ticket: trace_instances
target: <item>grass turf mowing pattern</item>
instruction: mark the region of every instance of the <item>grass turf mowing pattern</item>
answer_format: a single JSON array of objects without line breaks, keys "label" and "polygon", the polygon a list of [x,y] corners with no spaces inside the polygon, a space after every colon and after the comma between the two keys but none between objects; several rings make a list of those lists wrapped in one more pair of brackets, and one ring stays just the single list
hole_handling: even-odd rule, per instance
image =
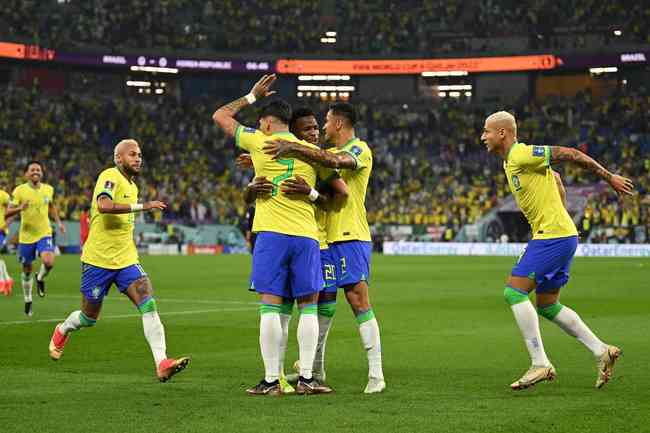
[{"label": "grass turf mowing pattern", "polygon": [[[79,306],[79,257],[62,256],[47,280],[47,298],[34,297],[34,318],[25,318],[17,263],[13,257],[5,257],[16,284],[12,298],[0,297],[0,422],[1,432],[245,432],[301,430],[316,432],[398,432],[423,431],[450,432],[599,432],[650,431],[650,381],[647,376],[650,292],[647,285],[648,259],[576,259],[562,302],[574,308],[604,341],[619,345],[625,350],[612,382],[600,390],[594,389],[595,365],[590,353],[579,343],[542,318],[542,333],[547,352],[558,371],[558,381],[515,393],[507,386],[527,369],[529,361],[520,333],[502,296],[504,282],[514,258],[436,257],[374,257],[371,297],[381,328],[387,391],[370,397],[361,393],[366,383],[367,365],[354,319],[341,293],[327,349],[327,378],[336,393],[325,396],[248,397],[243,390],[262,379],[263,369],[259,353],[256,296],[246,291],[250,259],[242,256],[196,257],[143,257],[142,264],[151,277],[166,332],[169,356],[192,355],[191,367],[164,385],[158,383],[137,310],[113,288],[106,300],[97,326],[73,334],[61,362],[52,362],[46,352],[53,325]],[[286,364],[290,366],[297,355],[294,314]]]}]

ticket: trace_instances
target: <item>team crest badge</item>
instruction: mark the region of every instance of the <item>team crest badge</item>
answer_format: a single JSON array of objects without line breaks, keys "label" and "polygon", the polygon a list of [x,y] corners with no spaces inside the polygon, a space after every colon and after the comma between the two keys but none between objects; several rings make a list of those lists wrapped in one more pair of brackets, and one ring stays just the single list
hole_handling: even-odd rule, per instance
[{"label": "team crest badge", "polygon": [[93,298],[98,299],[101,292],[101,289],[99,287],[95,287],[92,291],[91,293]]}]

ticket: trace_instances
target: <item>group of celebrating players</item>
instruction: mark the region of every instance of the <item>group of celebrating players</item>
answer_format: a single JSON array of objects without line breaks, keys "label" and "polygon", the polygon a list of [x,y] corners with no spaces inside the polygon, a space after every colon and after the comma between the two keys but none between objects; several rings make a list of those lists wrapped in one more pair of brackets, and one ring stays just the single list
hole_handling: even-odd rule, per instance
[{"label": "group of celebrating players", "polygon": [[[337,291],[342,289],[358,323],[361,340],[367,354],[368,378],[364,393],[379,393],[385,389],[379,325],[369,299],[371,240],[365,209],[365,198],[373,161],[371,147],[355,135],[356,111],[350,103],[334,103],[327,113],[322,140],[316,115],[308,108],[292,111],[290,104],[276,97],[260,109],[258,129],[243,126],[234,118],[241,109],[276,92],[269,90],[277,78],[275,74],[263,76],[247,95],[217,109],[211,118],[245,152],[237,159],[238,166],[253,168],[256,173],[245,194],[257,203],[253,229],[257,236],[253,251],[250,288],[260,294],[260,347],[265,371],[263,380],[246,391],[251,395],[316,394],[333,392],[325,381],[325,348],[335,312]],[[573,310],[559,303],[560,289],[568,282],[570,265],[578,244],[578,232],[565,206],[564,189],[559,175],[550,167],[553,162],[570,162],[594,172],[622,196],[634,193],[631,180],[610,172],[579,150],[558,146],[531,146],[518,142],[515,117],[503,110],[487,117],[481,138],[488,150],[502,157],[510,189],[532,228],[532,239],[512,270],[504,292],[531,358],[531,367],[510,386],[516,391],[556,377],[556,371],[546,355],[539,329],[538,313],[587,346],[595,357],[598,369],[596,388],[608,383],[621,350],[600,340]],[[144,333],[153,355],[159,380],[164,382],[189,365],[190,357],[167,358],[165,332],[157,310],[150,279],[140,265],[133,237],[136,212],[166,209],[162,201],[139,203],[136,179],[142,168],[142,153],[135,139],[120,140],[114,150],[115,167],[104,170],[98,177],[92,199],[90,233],[82,253],[81,308],[56,325],[48,348],[51,359],[59,360],[72,332],[96,324],[106,295],[113,284],[132,301],[142,315]],[[45,279],[55,262],[48,213],[52,214],[63,233],[64,229],[52,200],[53,188],[41,182],[44,167],[34,160],[25,167],[28,182],[15,188],[10,199],[0,194],[0,205],[9,205],[3,214],[9,220],[20,214],[19,255],[23,267],[22,282],[26,314],[32,315],[32,263],[39,252],[42,263],[36,279],[39,296],[45,296]],[[293,365],[297,373],[285,375],[284,362],[294,301],[299,307],[297,334],[300,359]],[[537,309],[533,306],[528,295],[535,290]],[[0,288],[10,294],[11,285],[4,284]],[[7,271],[1,263],[0,274]]]}]

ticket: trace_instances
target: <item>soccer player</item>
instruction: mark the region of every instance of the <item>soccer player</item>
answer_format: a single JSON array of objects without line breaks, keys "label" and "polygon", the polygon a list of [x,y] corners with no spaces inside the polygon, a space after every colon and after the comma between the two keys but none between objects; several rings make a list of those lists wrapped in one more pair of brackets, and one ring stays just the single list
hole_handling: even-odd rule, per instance
[{"label": "soccer player", "polygon": [[102,308],[103,299],[114,283],[120,292],[126,295],[141,313],[145,337],[153,354],[158,378],[163,383],[187,367],[190,361],[190,357],[167,358],[166,351],[165,331],[158,314],[151,281],[139,263],[138,255],[133,236],[136,213],[144,211],[164,210],[167,206],[158,200],[138,204],[138,190],[135,180],[141,171],[142,157],[139,145],[133,138],[119,141],[114,150],[115,167],[104,170],[98,177],[93,196],[90,233],[82,253],[81,309],[70,314],[64,322],[56,325],[49,346],[50,357],[54,360],[59,360],[72,332],[95,325]]},{"label": "soccer player", "polygon": [[[273,74],[263,76],[254,86],[249,94],[219,108],[213,115],[213,120],[228,135],[235,137],[236,145],[251,154],[256,176],[268,178],[273,185],[270,195],[257,197],[253,231],[258,233],[253,255],[251,284],[260,295],[260,346],[265,369],[265,377],[255,386],[246,391],[251,395],[278,395],[282,393],[279,381],[282,335],[281,315],[283,298],[293,298],[297,300],[300,312],[297,336],[300,356],[300,376],[295,391],[300,394],[326,393],[326,389],[313,379],[312,372],[318,336],[317,304],[318,292],[322,289],[323,283],[320,265],[318,235],[312,202],[291,198],[281,191],[280,185],[287,180],[301,176],[312,188],[316,180],[316,170],[310,165],[302,161],[287,158],[275,161],[262,152],[265,140],[275,137],[285,137],[298,143],[297,138],[289,132],[288,124],[291,117],[291,107],[285,101],[277,100],[269,103],[260,109],[258,129],[241,126],[234,117],[242,108],[274,93],[269,89],[277,77]],[[316,147],[306,142],[300,142],[301,146]]]},{"label": "soccer player", "polygon": [[[0,251],[4,248],[9,229],[9,225],[12,219],[5,219],[5,213],[10,201],[10,195],[5,191],[0,189]],[[13,286],[13,280],[8,273],[4,260],[0,258],[0,291],[6,296],[11,295]]]},{"label": "soccer player", "polygon": [[366,191],[372,168],[372,153],[367,143],[356,137],[354,128],[357,118],[355,108],[347,103],[338,103],[331,106],[327,114],[325,128],[325,141],[335,145],[337,150],[333,152],[320,149],[302,147],[289,141],[276,138],[267,141],[264,151],[278,160],[291,156],[322,166],[341,170],[341,176],[348,187],[349,197],[339,211],[330,213],[328,240],[331,258],[336,268],[337,287],[344,289],[346,298],[356,317],[363,346],[366,350],[369,368],[369,379],[364,393],[381,393],[386,387],[382,366],[380,334],[378,323],[370,303],[368,282],[370,277],[370,267],[372,247],[371,238],[366,216],[365,201]]},{"label": "soccer player", "polygon": [[510,385],[513,390],[524,389],[546,380],[553,380],[556,376],[556,371],[546,355],[540,333],[537,314],[529,298],[530,292],[536,291],[537,313],[556,324],[568,334],[575,337],[589,349],[596,359],[598,371],[596,387],[601,388],[611,377],[614,365],[622,352],[619,348],[601,341],[573,310],[559,303],[560,289],[568,282],[570,265],[578,244],[578,232],[563,203],[557,179],[551,168],[551,162],[570,162],[591,171],[607,182],[618,194],[633,194],[633,185],[629,179],[611,173],[593,159],[576,149],[558,146],[531,146],[518,142],[515,116],[501,110],[487,117],[481,139],[486,145],[488,151],[495,153],[504,159],[504,168],[511,191],[532,228],[532,238],[508,279],[504,295],[511,308],[522,334],[532,362],[530,369],[519,379]]},{"label": "soccer player", "polygon": [[[319,334],[313,370],[313,376],[319,383],[324,384],[326,376],[325,367],[325,351],[327,339],[336,309],[337,284],[335,264],[331,261],[327,238],[328,214],[339,203],[346,199],[348,195],[347,186],[335,170],[318,170],[318,182],[315,215],[319,232],[320,254],[323,277],[325,284],[323,291],[319,292],[317,312],[318,310]],[[315,145],[319,144],[320,132],[318,122],[314,113],[311,109],[304,107],[295,110],[289,124],[290,131],[299,139]],[[280,382],[283,389],[289,389],[288,385],[283,383],[283,353],[287,346],[288,330],[292,312],[293,299],[284,299],[281,320],[283,328],[283,339],[281,347],[281,369]],[[280,190],[287,194],[297,196],[308,197],[312,193],[312,189],[303,178],[298,177],[284,182]],[[264,177],[257,177],[246,189],[245,197],[254,197],[258,194],[267,194],[271,192],[272,183]],[[247,154],[238,156],[238,165],[245,167],[249,166]],[[291,374],[286,377],[291,382],[298,380],[298,375]],[[332,193],[331,197],[321,192],[329,189]]]},{"label": "soccer player", "polygon": [[45,297],[45,278],[54,267],[54,247],[52,239],[52,229],[50,223],[50,215],[54,218],[61,233],[65,235],[65,226],[60,222],[58,210],[53,201],[54,190],[52,186],[41,182],[44,174],[43,165],[38,161],[29,161],[25,167],[25,175],[28,181],[18,186],[13,190],[10,204],[6,214],[7,219],[20,213],[21,217],[19,236],[19,260],[23,267],[22,280],[22,286],[25,304],[24,312],[27,316],[32,316],[32,289],[33,283],[31,275],[33,262],[38,254],[41,260],[41,266],[36,279],[37,283],[37,290],[40,297]]}]

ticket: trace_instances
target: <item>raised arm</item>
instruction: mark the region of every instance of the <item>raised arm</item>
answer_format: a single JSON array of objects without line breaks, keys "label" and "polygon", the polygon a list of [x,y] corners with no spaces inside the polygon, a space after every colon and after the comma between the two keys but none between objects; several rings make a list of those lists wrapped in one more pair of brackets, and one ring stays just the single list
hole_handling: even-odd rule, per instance
[{"label": "raised arm", "polygon": [[155,209],[163,210],[167,207],[166,204],[160,201],[152,201],[144,203],[139,203],[134,205],[126,204],[120,204],[114,203],[112,199],[107,195],[101,195],[97,198],[98,212],[102,214],[119,214],[132,213],[142,211],[147,211]]},{"label": "raised arm", "polygon": [[295,142],[279,139],[266,141],[267,145],[263,149],[266,154],[270,155],[275,159],[291,156],[296,157],[310,163],[319,165],[325,167],[339,169],[355,169],[357,165],[356,160],[349,154],[344,152],[334,153],[321,149],[308,147]]},{"label": "raised arm", "polygon": [[227,104],[219,108],[213,113],[212,118],[217,125],[228,135],[234,137],[238,126],[240,126],[239,122],[235,119],[235,115],[244,107],[253,103],[257,100],[272,95],[275,91],[269,91],[270,86],[274,83],[277,78],[275,74],[269,75],[264,75],[253,87],[250,93]]},{"label": "raised arm", "polygon": [[595,160],[577,149],[560,146],[551,146],[551,160],[554,162],[570,162],[594,173],[609,184],[618,194],[624,194],[629,195],[633,194],[634,185],[631,180],[622,176],[614,174],[610,172]]}]

